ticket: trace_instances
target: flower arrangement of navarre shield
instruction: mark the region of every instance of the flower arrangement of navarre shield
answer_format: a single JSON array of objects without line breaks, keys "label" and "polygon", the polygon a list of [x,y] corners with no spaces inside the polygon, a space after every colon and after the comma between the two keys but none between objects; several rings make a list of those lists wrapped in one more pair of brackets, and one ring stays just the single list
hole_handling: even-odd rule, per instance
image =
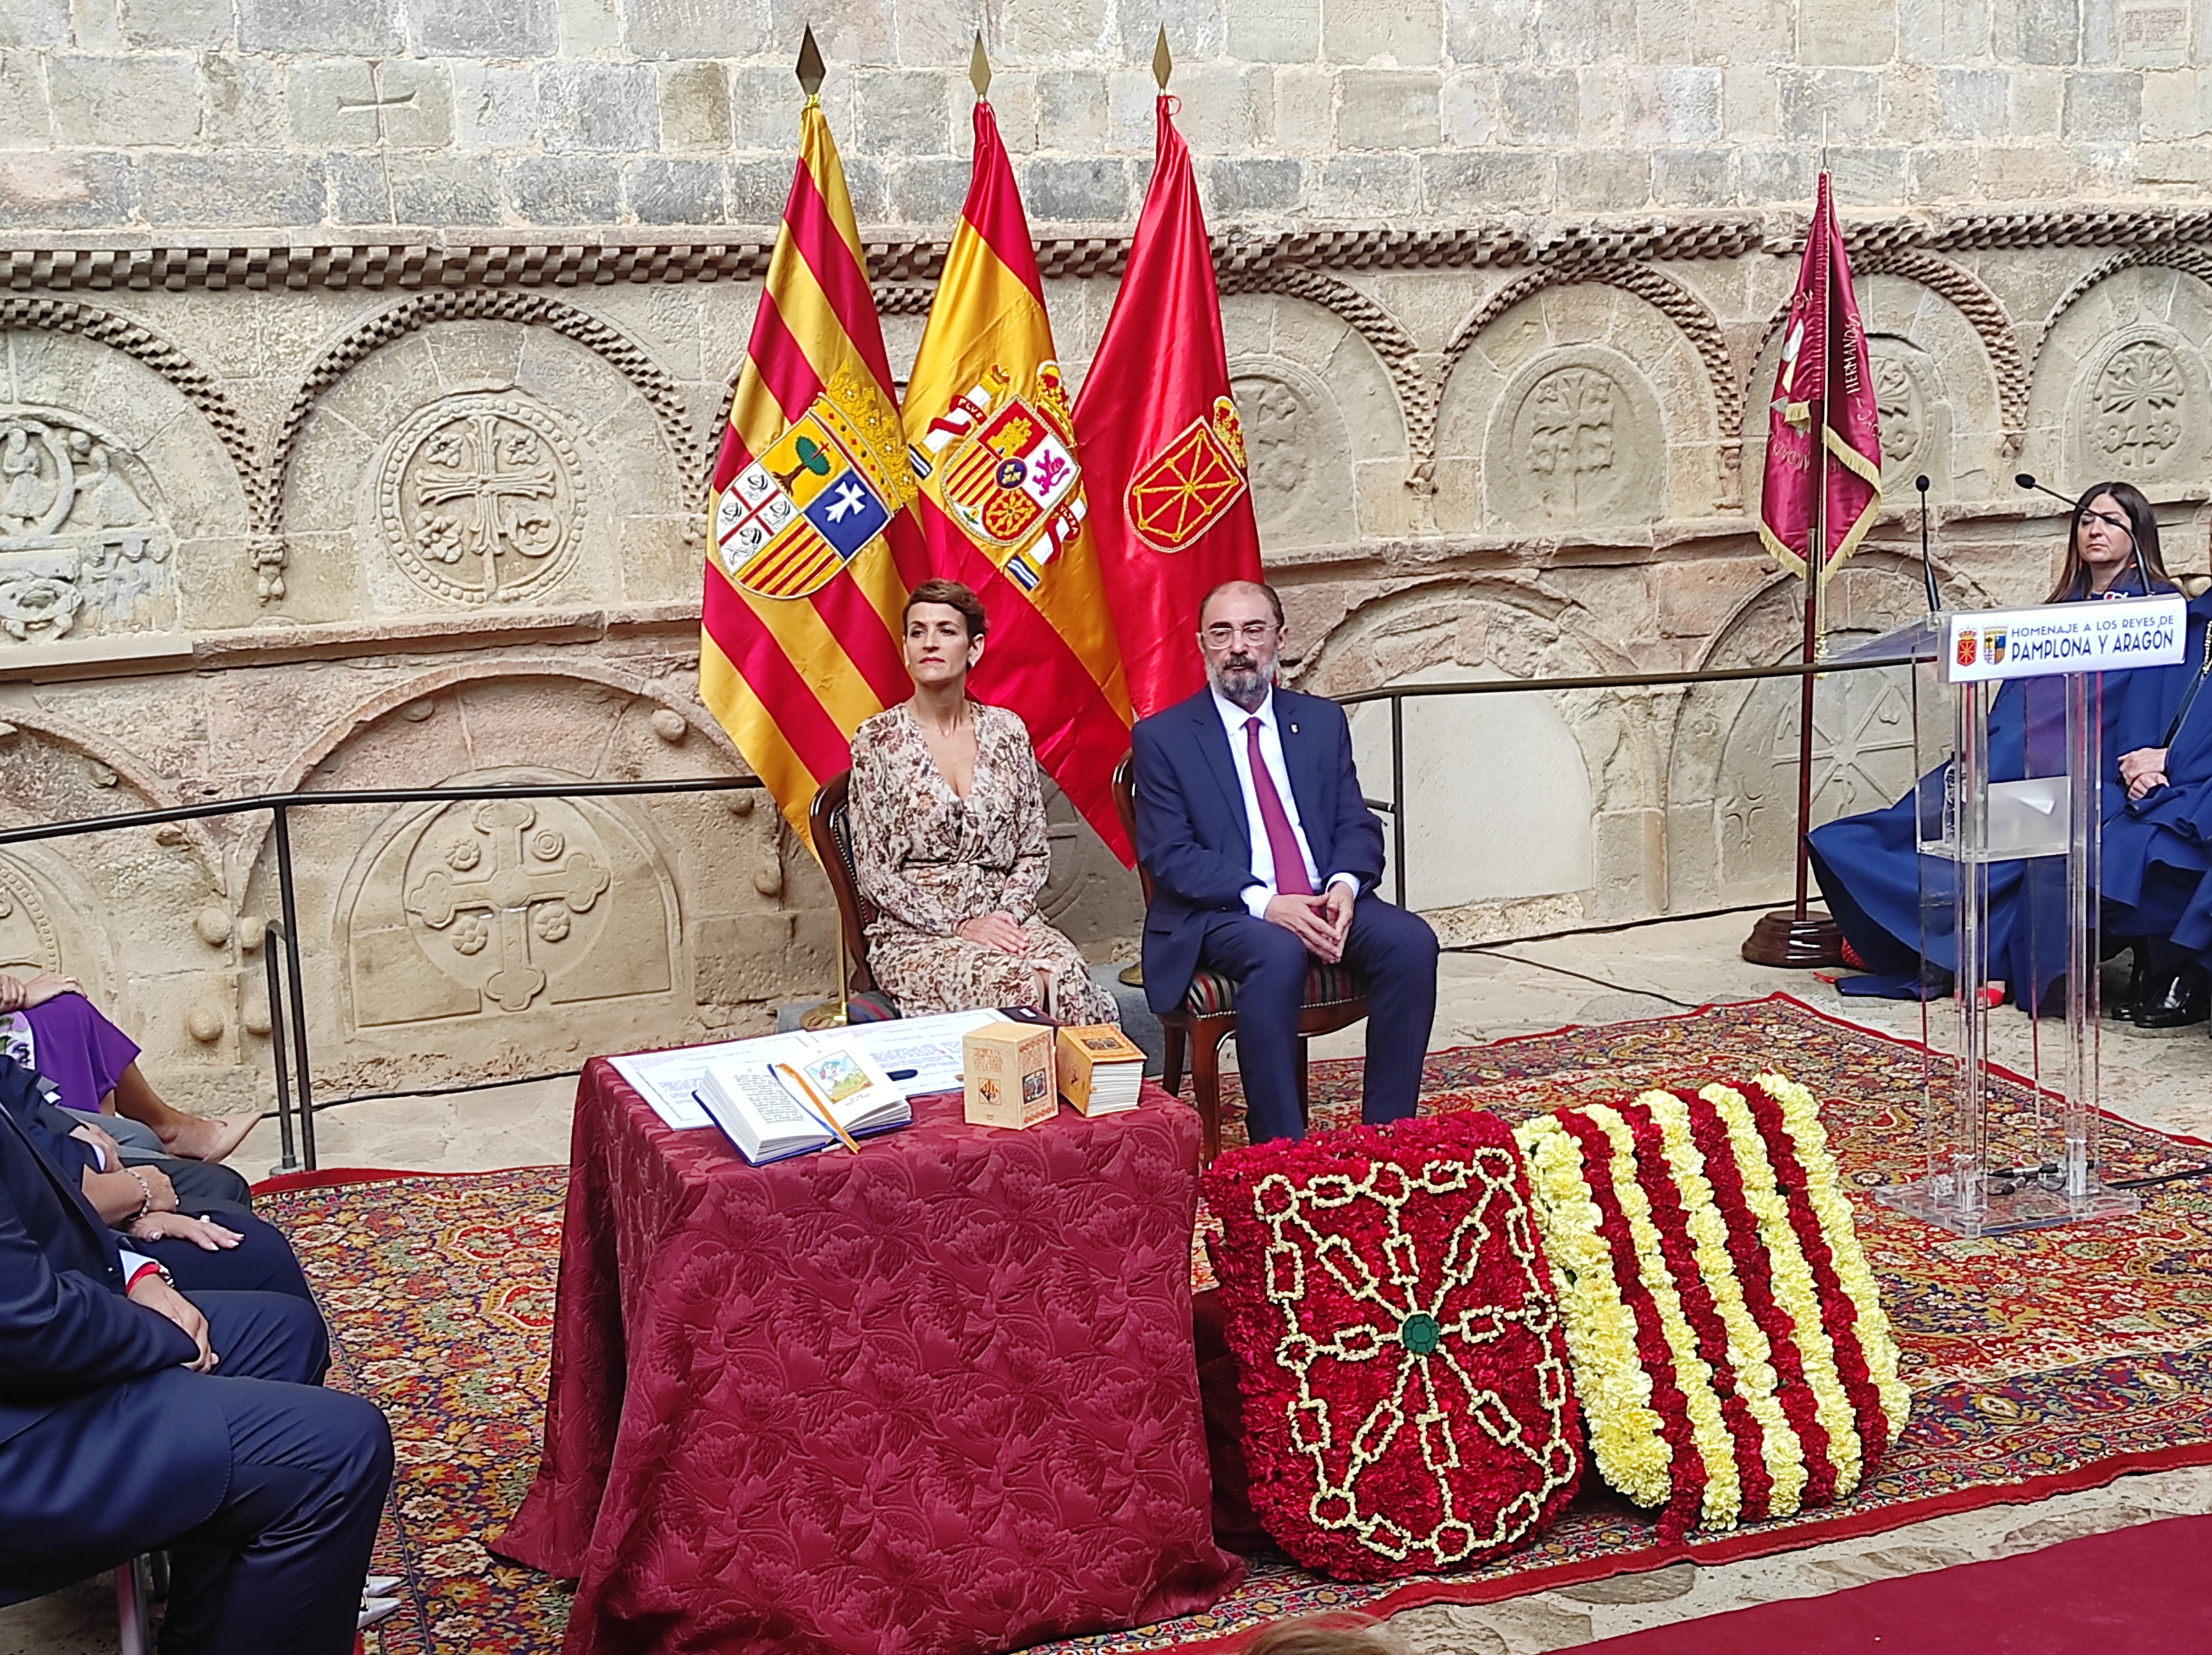
[{"label": "flower arrangement of navarre shield", "polygon": [[1464,1567],[1522,1543],[1571,1500],[1580,1476],[1580,1431],[1561,1325],[1520,1155],[1509,1130],[1492,1115],[1468,1112],[1261,1144],[1224,1155],[1206,1174],[1206,1202],[1224,1227],[1218,1253],[1230,1343],[1237,1361],[1253,1508],[1271,1536],[1299,1564],[1346,1579],[1372,1579]]},{"label": "flower arrangement of navarre shield", "polygon": [[1891,1333],[1810,1092],[1772,1071],[1736,1088],[1716,1082],[1696,1092],[1651,1090],[1627,1102],[1565,1109],[1520,1126],[1542,1234],[1553,1270],[1593,1461],[1604,1481],[1641,1504],[1659,1507],[1662,1539],[1676,1540],[1693,1527],[1723,1529],[1842,1500],[1857,1488],[1903,1428],[1909,1403]]}]

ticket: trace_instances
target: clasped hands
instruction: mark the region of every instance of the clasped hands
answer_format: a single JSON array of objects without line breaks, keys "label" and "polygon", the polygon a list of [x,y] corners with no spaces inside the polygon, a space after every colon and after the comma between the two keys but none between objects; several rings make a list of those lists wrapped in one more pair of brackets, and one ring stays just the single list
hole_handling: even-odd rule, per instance
[{"label": "clasped hands", "polygon": [[2164,748],[2142,748],[2124,754],[2119,760],[2119,774],[2130,800],[2139,800],[2158,787],[2168,785],[2165,768],[2169,751]]},{"label": "clasped hands", "polygon": [[1291,931],[1304,943],[1309,953],[1326,963],[1335,964],[1340,960],[1355,907],[1352,890],[1342,882],[1332,882],[1325,893],[1316,895],[1276,894],[1267,902],[1264,918]]},{"label": "clasped hands", "polygon": [[964,920],[955,927],[955,936],[1016,958],[1024,958],[1031,948],[1029,937],[1007,912],[998,911]]}]

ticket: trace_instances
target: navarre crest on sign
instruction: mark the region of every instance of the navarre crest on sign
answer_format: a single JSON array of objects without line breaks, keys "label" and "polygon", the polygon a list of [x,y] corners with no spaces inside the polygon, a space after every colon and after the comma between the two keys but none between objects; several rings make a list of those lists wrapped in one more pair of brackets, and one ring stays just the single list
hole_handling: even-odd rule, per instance
[{"label": "navarre crest on sign", "polygon": [[782,433],[725,488],[715,513],[715,551],[725,570],[745,591],[769,598],[799,598],[818,590],[882,536],[892,518],[914,496],[914,484],[896,439],[896,427],[848,374],[841,373]]},{"label": "navarre crest on sign", "polygon": [[1975,664],[1978,656],[1978,634],[1973,628],[1961,627],[1959,631],[1956,642],[1956,664],[1960,667],[1969,667]]},{"label": "navarre crest on sign", "polygon": [[1212,527],[1246,491],[1246,460],[1240,421],[1228,396],[1216,397],[1211,414],[1196,418],[1133,476],[1125,491],[1124,504],[1128,523],[1139,541],[1157,552],[1173,553],[1186,549]]},{"label": "navarre crest on sign", "polygon": [[921,443],[923,462],[939,475],[939,497],[947,513],[1024,590],[1034,590],[1043,568],[1076,532],[1085,513],[1070,412],[1058,364],[1047,360],[1038,369],[1035,391],[1027,397],[1012,393],[1012,375],[996,365],[931,424]]}]

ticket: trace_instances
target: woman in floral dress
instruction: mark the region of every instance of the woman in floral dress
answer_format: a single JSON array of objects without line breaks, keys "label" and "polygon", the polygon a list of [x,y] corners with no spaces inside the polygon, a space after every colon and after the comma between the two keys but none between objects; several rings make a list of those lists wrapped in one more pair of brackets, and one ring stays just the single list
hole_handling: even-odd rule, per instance
[{"label": "woman in floral dress", "polygon": [[1035,901],[1050,871],[1045,814],[1031,743],[1018,715],[967,698],[964,679],[983,650],[987,615],[974,591],[955,581],[932,579],[917,585],[905,609],[902,647],[915,695],[861,724],[852,743],[850,821],[859,889],[879,911],[867,931],[868,963],[878,984],[908,1016],[1000,1006],[1036,1005],[1064,1023],[1118,1021],[1111,996],[1094,984],[1078,949],[1037,913]]}]

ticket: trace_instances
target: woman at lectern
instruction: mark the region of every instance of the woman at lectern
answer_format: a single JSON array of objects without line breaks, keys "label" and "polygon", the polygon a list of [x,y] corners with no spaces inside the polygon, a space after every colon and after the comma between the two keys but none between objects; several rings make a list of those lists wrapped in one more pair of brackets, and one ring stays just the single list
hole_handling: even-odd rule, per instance
[{"label": "woman at lectern", "polygon": [[959,582],[932,579],[915,586],[903,615],[903,658],[916,690],[912,699],[861,724],[853,740],[849,810],[858,887],[879,912],[867,931],[868,963],[878,981],[907,1015],[1033,1004],[1065,1023],[1117,1022],[1113,997],[1094,983],[1077,948],[1039,915],[1035,903],[1050,870],[1045,815],[1036,765],[1023,721],[1012,712],[969,699],[964,680],[984,649],[987,615],[978,596]]},{"label": "woman at lectern", "polygon": [[[1927,955],[1923,958],[1922,873],[1917,851],[1916,793],[1931,816],[1939,809],[1948,767],[1945,766],[1889,808],[1826,823],[1808,835],[1811,861],[1827,905],[1844,937],[1847,961],[1869,973],[1838,982],[1843,993],[1910,998],[1949,991],[1956,949],[1948,931],[1926,933]],[[1989,869],[1988,971],[1991,982],[2008,984],[2013,1003],[2057,1015],[2067,944],[2063,860],[2040,858],[1991,864]],[[2132,484],[2097,482],[2081,494],[2072,514],[2065,565],[2045,603],[2089,601],[2143,595],[2145,573],[2152,591],[2175,590],[2161,560],[2157,524],[2150,504]],[[2065,721],[2063,681],[2051,678],[2008,681],[1993,698],[1987,722],[1989,779],[1995,783],[2063,772]],[[2168,705],[2176,668],[2130,672],[2100,696],[2105,819],[2124,806],[2119,755],[2152,744],[2156,706]]]}]

